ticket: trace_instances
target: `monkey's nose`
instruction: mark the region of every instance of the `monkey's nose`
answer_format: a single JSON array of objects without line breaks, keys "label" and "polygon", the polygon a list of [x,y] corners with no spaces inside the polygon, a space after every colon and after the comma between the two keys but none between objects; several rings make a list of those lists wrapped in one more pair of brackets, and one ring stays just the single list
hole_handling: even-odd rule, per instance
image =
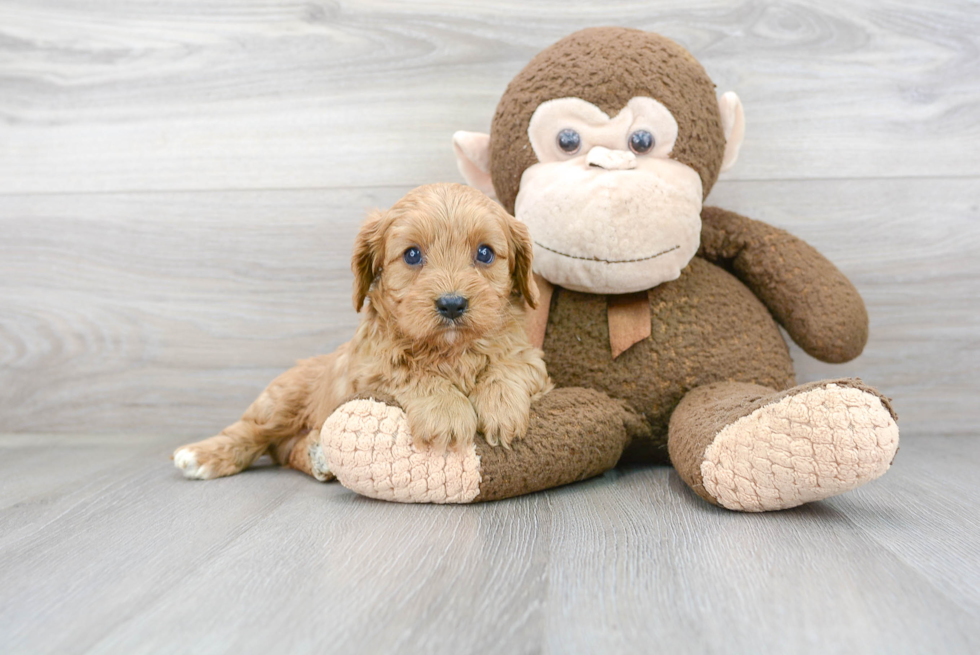
[{"label": "monkey's nose", "polygon": [[600,146],[594,146],[589,151],[587,157],[587,163],[591,166],[596,166],[608,170],[628,170],[636,167],[636,156],[632,152],[624,150],[613,150]]},{"label": "monkey's nose", "polygon": [[437,299],[435,303],[438,313],[444,317],[452,320],[457,318],[465,312],[468,306],[468,300],[464,297],[457,294],[446,294]]}]

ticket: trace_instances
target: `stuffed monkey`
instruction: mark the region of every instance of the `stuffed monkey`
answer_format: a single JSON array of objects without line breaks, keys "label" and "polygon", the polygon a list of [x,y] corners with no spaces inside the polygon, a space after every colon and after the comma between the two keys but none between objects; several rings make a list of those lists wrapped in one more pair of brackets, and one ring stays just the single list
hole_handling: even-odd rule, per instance
[{"label": "stuffed monkey", "polygon": [[358,398],[342,406],[328,419],[310,451],[320,478],[334,477],[362,495],[409,502],[470,502],[506,498],[599,475],[624,459],[672,464],[691,489],[706,501],[732,510],[761,511],[787,508],[847,491],[884,474],[898,448],[898,426],[889,400],[857,379],[836,379],[797,385],[789,352],[778,325],[811,356],[826,362],[846,362],[860,355],[867,339],[868,319],[862,299],[849,281],[815,249],[782,230],[719,208],[701,206],[720,173],[735,164],[744,131],[742,106],[733,92],[716,98],[714,85],[692,54],[663,36],[625,28],[594,28],[572,34],[538,54],[509,84],[496,110],[489,135],[458,132],[453,145],[464,177],[526,223],[534,241],[534,269],[542,299],[539,310],[529,313],[528,333],[543,348],[549,372],[558,388],[534,405],[528,435],[508,449],[490,447],[481,439],[466,452],[416,452],[399,408],[384,398]]}]

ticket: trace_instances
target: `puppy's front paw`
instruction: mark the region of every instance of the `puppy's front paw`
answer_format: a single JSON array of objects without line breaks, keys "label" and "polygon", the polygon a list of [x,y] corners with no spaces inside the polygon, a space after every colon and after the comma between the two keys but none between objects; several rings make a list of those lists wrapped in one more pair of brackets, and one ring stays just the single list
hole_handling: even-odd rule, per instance
[{"label": "puppy's front paw", "polygon": [[470,398],[478,416],[478,427],[489,444],[494,446],[501,445],[508,449],[512,441],[522,438],[527,432],[530,419],[530,397],[523,387],[503,380],[495,380],[477,386]]},{"label": "puppy's front paw", "polygon": [[427,447],[442,451],[451,446],[460,451],[473,443],[477,429],[477,415],[468,399],[460,393],[420,397],[410,402],[404,403],[408,421],[415,446],[420,450]]}]

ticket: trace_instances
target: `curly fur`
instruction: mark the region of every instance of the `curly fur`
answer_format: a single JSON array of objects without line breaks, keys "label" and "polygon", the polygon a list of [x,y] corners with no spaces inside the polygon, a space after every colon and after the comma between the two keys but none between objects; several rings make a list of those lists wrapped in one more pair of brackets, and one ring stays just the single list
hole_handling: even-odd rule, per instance
[{"label": "curly fur", "polygon": [[[209,439],[177,449],[173,458],[187,476],[206,479],[239,473],[267,451],[276,462],[311,473],[308,448],[324,421],[344,400],[363,392],[389,395],[405,409],[417,445],[440,449],[470,446],[479,430],[490,444],[507,446],[527,432],[531,402],[553,388],[539,350],[529,344],[525,330],[525,302],[535,307],[538,292],[531,278],[532,243],[526,228],[480,192],[458,184],[438,184],[417,188],[386,212],[375,212],[368,218],[356,239],[352,263],[355,276],[354,307],[365,314],[352,340],[339,347],[334,353],[303,360],[274,380],[236,423]],[[436,299],[452,292],[468,299],[468,309],[454,321],[436,312]],[[495,251],[495,260],[489,265],[475,261],[476,249],[484,243]],[[423,263],[412,267],[402,257],[410,246],[422,249]]]}]

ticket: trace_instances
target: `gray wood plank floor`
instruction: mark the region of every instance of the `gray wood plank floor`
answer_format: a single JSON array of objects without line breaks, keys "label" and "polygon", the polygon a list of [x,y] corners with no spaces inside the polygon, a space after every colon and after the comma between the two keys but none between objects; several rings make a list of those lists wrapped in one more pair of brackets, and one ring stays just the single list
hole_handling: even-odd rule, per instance
[{"label": "gray wood plank floor", "polygon": [[890,474],[851,494],[794,510],[764,515],[737,514],[711,507],[690,493],[671,468],[621,469],[589,482],[509,501],[465,507],[406,506],[363,499],[335,484],[319,484],[296,472],[267,466],[215,482],[184,481],[167,459],[173,438],[139,440],[74,436],[0,438],[0,653],[422,652],[435,653],[976,653],[980,647],[980,493],[976,484],[980,439],[971,436],[906,439]]}]

